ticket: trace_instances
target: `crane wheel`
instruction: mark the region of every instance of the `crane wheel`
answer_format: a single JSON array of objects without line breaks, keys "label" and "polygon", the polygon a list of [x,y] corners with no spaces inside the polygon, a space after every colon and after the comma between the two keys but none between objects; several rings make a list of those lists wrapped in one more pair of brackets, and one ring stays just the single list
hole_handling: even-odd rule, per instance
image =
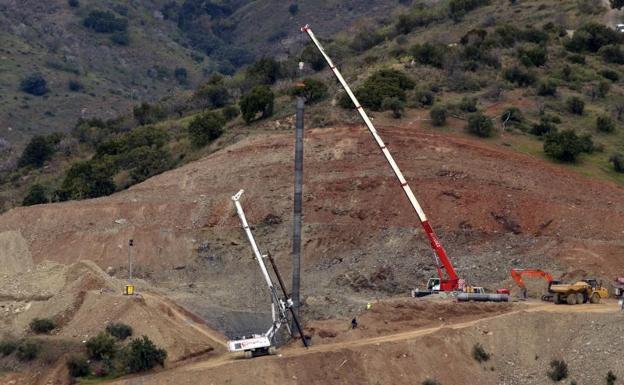
[{"label": "crane wheel", "polygon": [[576,296],[577,297],[576,300],[577,304],[582,304],[586,302],[582,293],[577,293]]},{"label": "crane wheel", "polygon": [[273,346],[272,346],[268,348],[268,354],[271,355],[275,355],[277,353],[277,349]]},{"label": "crane wheel", "polygon": [[244,354],[244,358],[248,359],[253,358],[253,352],[249,350],[250,351],[245,351]]},{"label": "crane wheel", "polygon": [[574,294],[569,294],[566,299],[567,304],[570,305],[575,305],[577,301],[576,301],[577,299],[576,294],[572,293]]},{"label": "crane wheel", "polygon": [[600,303],[600,295],[597,293],[593,293],[590,299],[590,301],[592,304],[596,304]]}]

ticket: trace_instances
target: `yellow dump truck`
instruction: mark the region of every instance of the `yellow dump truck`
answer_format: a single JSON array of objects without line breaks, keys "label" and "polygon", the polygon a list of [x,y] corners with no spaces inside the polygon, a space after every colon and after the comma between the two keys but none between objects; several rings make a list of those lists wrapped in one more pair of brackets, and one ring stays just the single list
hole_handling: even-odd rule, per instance
[{"label": "yellow dump truck", "polygon": [[594,279],[587,279],[571,284],[567,284],[559,283],[550,285],[549,291],[553,296],[555,304],[559,304],[566,303],[570,305],[588,303],[599,303],[601,299],[607,298],[609,294],[606,288],[604,288]]}]

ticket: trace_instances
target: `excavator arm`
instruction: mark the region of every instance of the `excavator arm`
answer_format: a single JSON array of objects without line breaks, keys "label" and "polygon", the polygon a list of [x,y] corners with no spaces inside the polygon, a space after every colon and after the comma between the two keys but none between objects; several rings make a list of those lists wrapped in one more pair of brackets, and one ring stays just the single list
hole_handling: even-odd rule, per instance
[{"label": "excavator arm", "polygon": [[459,279],[452,264],[420,205],[398,166],[385,144],[376,130],[364,109],[339,71],[325,51],[320,43],[308,25],[301,28],[301,31],[307,33],[310,38],[317,48],[350,98],[356,110],[357,110],[393,171],[406,196],[417,215],[422,226],[429,240],[434,253],[435,264],[440,278],[440,291],[453,291],[458,289],[458,285]]},{"label": "excavator arm", "polygon": [[526,288],[526,286],[522,277],[524,276],[537,277],[541,277],[545,279],[549,283],[553,281],[553,278],[551,274],[538,269],[511,269],[510,274],[519,287]]}]

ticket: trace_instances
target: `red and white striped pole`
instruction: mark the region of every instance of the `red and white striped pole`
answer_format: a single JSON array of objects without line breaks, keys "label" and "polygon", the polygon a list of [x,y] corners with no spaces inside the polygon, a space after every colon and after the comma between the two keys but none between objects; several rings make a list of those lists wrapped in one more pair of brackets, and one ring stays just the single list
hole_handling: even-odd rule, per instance
[{"label": "red and white striped pole", "polygon": [[[306,32],[327,62],[329,66],[351,99],[356,109],[365,123],[392,169],[412,206],[416,212],[421,223],[435,253],[435,261],[441,281],[441,291],[451,291],[457,289],[458,285],[458,277],[446,253],[437,236],[430,225],[426,216],[401,171],[363,108],[339,71],[325,51],[316,37],[308,25],[301,28],[301,32]],[[443,274],[442,269],[446,270],[446,279]]]}]

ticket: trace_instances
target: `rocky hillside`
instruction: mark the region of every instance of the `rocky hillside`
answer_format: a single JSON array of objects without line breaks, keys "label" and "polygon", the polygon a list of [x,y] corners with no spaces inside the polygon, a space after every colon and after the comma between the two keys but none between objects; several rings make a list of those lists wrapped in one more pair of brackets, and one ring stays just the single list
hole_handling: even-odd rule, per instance
[{"label": "rocky hillside", "polygon": [[[85,0],[20,1],[4,0],[0,2],[0,88],[0,132],[3,139],[20,142],[34,133],[68,132],[80,117],[112,118],[128,113],[134,104],[171,97],[201,82],[213,72],[232,73],[258,56],[288,53],[292,47],[297,48],[300,23],[308,22],[316,23],[326,37],[350,27],[363,16],[390,15],[398,3],[390,0],[376,0],[364,7],[356,6],[357,1],[303,1],[299,2],[269,1],[153,1],[143,0],[130,3],[116,0],[103,1]],[[47,84],[38,86],[35,81],[28,92],[24,82],[34,75],[40,75]],[[106,12],[94,16],[93,11]]]}]

